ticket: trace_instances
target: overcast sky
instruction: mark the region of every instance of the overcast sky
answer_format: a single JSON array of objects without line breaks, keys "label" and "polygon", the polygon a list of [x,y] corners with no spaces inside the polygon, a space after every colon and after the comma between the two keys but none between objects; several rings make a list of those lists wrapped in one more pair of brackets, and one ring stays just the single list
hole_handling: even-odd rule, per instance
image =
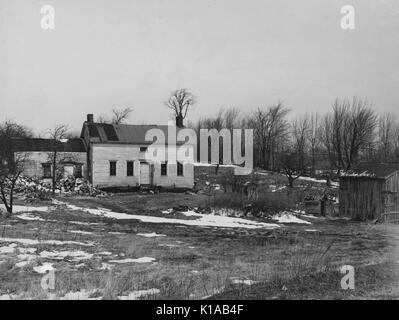
[{"label": "overcast sky", "polygon": [[[104,114],[113,108],[133,107],[130,123],[167,123],[170,111],[163,104],[172,89],[186,87],[198,97],[198,104],[190,115],[190,119],[215,113],[220,106],[235,106],[245,111],[282,101],[297,114],[313,111],[323,112],[329,110],[334,98],[358,95],[367,97],[379,111],[396,112],[399,94],[399,1],[391,0],[289,0],[50,0],[46,1],[26,0],[0,0],[0,121],[8,118],[30,126],[39,134],[57,123],[67,123],[75,131],[79,130],[87,113]],[[342,5],[352,4],[356,11],[356,30],[343,30],[340,25]],[[53,5],[55,9],[55,30],[43,30],[40,25],[42,5]]]}]

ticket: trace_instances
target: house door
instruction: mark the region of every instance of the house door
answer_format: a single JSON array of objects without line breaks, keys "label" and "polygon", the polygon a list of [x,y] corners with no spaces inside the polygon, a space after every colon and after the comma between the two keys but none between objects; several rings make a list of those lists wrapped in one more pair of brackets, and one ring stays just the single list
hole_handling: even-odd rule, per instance
[{"label": "house door", "polygon": [[140,184],[143,185],[149,185],[150,183],[150,165],[147,163],[140,163]]}]

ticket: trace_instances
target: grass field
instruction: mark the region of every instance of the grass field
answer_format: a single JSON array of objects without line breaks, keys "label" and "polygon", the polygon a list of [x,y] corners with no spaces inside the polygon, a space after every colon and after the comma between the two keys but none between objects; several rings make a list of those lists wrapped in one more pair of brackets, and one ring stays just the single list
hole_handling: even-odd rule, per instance
[{"label": "grass field", "polygon": [[[399,298],[397,282],[399,257],[398,250],[399,230],[398,225],[361,223],[343,219],[298,215],[300,223],[283,223],[268,217],[233,217],[195,213],[191,208],[202,206],[210,199],[207,194],[165,193],[125,193],[99,198],[76,196],[58,196],[51,201],[43,201],[28,205],[19,198],[13,217],[0,220],[0,298],[5,299],[293,299],[330,299]],[[352,265],[355,269],[355,290],[342,290],[340,284],[343,275],[339,271],[343,265]],[[41,282],[47,270],[53,270],[55,278],[54,289],[43,290]]]}]

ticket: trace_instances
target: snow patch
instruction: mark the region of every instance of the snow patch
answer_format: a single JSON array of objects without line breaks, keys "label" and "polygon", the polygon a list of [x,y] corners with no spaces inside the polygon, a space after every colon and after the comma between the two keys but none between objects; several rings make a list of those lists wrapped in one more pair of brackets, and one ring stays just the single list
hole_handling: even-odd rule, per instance
[{"label": "snow patch", "polygon": [[288,223],[307,224],[311,224],[310,222],[300,219],[290,212],[284,211],[272,216],[272,219],[277,221],[280,223]]},{"label": "snow patch", "polygon": [[183,215],[190,217],[195,217],[199,219],[189,219],[189,220],[173,218],[165,218],[153,216],[139,215],[120,213],[106,210],[106,211],[98,209],[78,207],[70,204],[66,204],[67,207],[72,210],[80,210],[92,214],[112,219],[123,220],[132,219],[150,223],[165,223],[180,224],[194,226],[203,226],[229,228],[243,228],[252,229],[263,228],[272,229],[280,227],[276,224],[259,222],[240,218],[226,217],[209,214],[201,214],[190,211],[182,212]]},{"label": "snow patch", "polygon": [[52,263],[44,263],[43,265],[39,266],[33,267],[33,270],[38,273],[43,274],[47,273],[49,271],[55,270]]},{"label": "snow patch", "polygon": [[13,253],[15,250],[15,246],[11,246],[11,245],[9,246],[4,246],[0,247],[0,254],[4,254]]},{"label": "snow patch", "polygon": [[[47,206],[42,206],[38,207],[30,206],[14,205],[13,208],[13,213],[32,212],[45,212],[49,211],[49,207]],[[0,209],[6,210],[4,204],[0,205]]]},{"label": "snow patch", "polygon": [[77,230],[70,230],[68,232],[77,234],[81,234],[90,235],[94,233],[90,232]]},{"label": "snow patch", "polygon": [[61,300],[100,300],[103,298],[101,297],[93,298],[89,298],[90,296],[96,292],[98,291],[96,290],[86,290],[85,289],[75,292],[70,292],[59,298]]},{"label": "snow patch", "polygon": [[74,251],[44,251],[40,252],[40,257],[45,258],[58,260],[62,260],[66,258],[67,257],[71,257],[73,261],[78,261],[90,259],[94,256],[93,255],[86,252],[78,250]]},{"label": "snow patch", "polygon": [[162,234],[158,234],[155,232],[152,233],[140,233],[136,234],[139,236],[148,237],[162,237],[167,236]]},{"label": "snow patch", "polygon": [[93,243],[85,243],[73,241],[69,241],[49,240],[41,240],[18,238],[10,238],[0,237],[0,242],[15,242],[20,243],[26,245],[37,245],[41,244],[58,245],[72,244],[76,245],[87,246],[92,246],[95,244]]},{"label": "snow patch", "polygon": [[231,278],[230,279],[233,284],[242,284],[251,286],[252,285],[257,283],[257,281],[255,281],[247,279]]},{"label": "snow patch", "polygon": [[151,288],[153,289],[144,290],[140,290],[131,292],[126,296],[119,296],[117,297],[121,300],[136,300],[142,297],[151,295],[155,295],[160,293],[160,291],[159,289]]},{"label": "snow patch", "polygon": [[113,263],[150,263],[155,261],[157,259],[150,257],[142,257],[140,258],[134,259],[130,258],[119,260],[111,260],[108,262]]}]

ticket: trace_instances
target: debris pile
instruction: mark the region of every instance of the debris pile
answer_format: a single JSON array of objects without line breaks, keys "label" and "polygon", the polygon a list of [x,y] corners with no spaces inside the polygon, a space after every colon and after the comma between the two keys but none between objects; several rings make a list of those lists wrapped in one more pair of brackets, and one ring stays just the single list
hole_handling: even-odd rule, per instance
[{"label": "debris pile", "polygon": [[[15,187],[15,192],[20,193],[24,193],[27,199],[43,199],[48,198],[48,194],[52,192],[52,188],[51,183],[45,180],[42,180],[35,178],[26,177],[20,176],[16,182]],[[57,194],[62,193],[66,193],[86,195],[96,197],[106,196],[106,193],[94,187],[83,179],[70,176],[57,181],[55,191]]]}]

